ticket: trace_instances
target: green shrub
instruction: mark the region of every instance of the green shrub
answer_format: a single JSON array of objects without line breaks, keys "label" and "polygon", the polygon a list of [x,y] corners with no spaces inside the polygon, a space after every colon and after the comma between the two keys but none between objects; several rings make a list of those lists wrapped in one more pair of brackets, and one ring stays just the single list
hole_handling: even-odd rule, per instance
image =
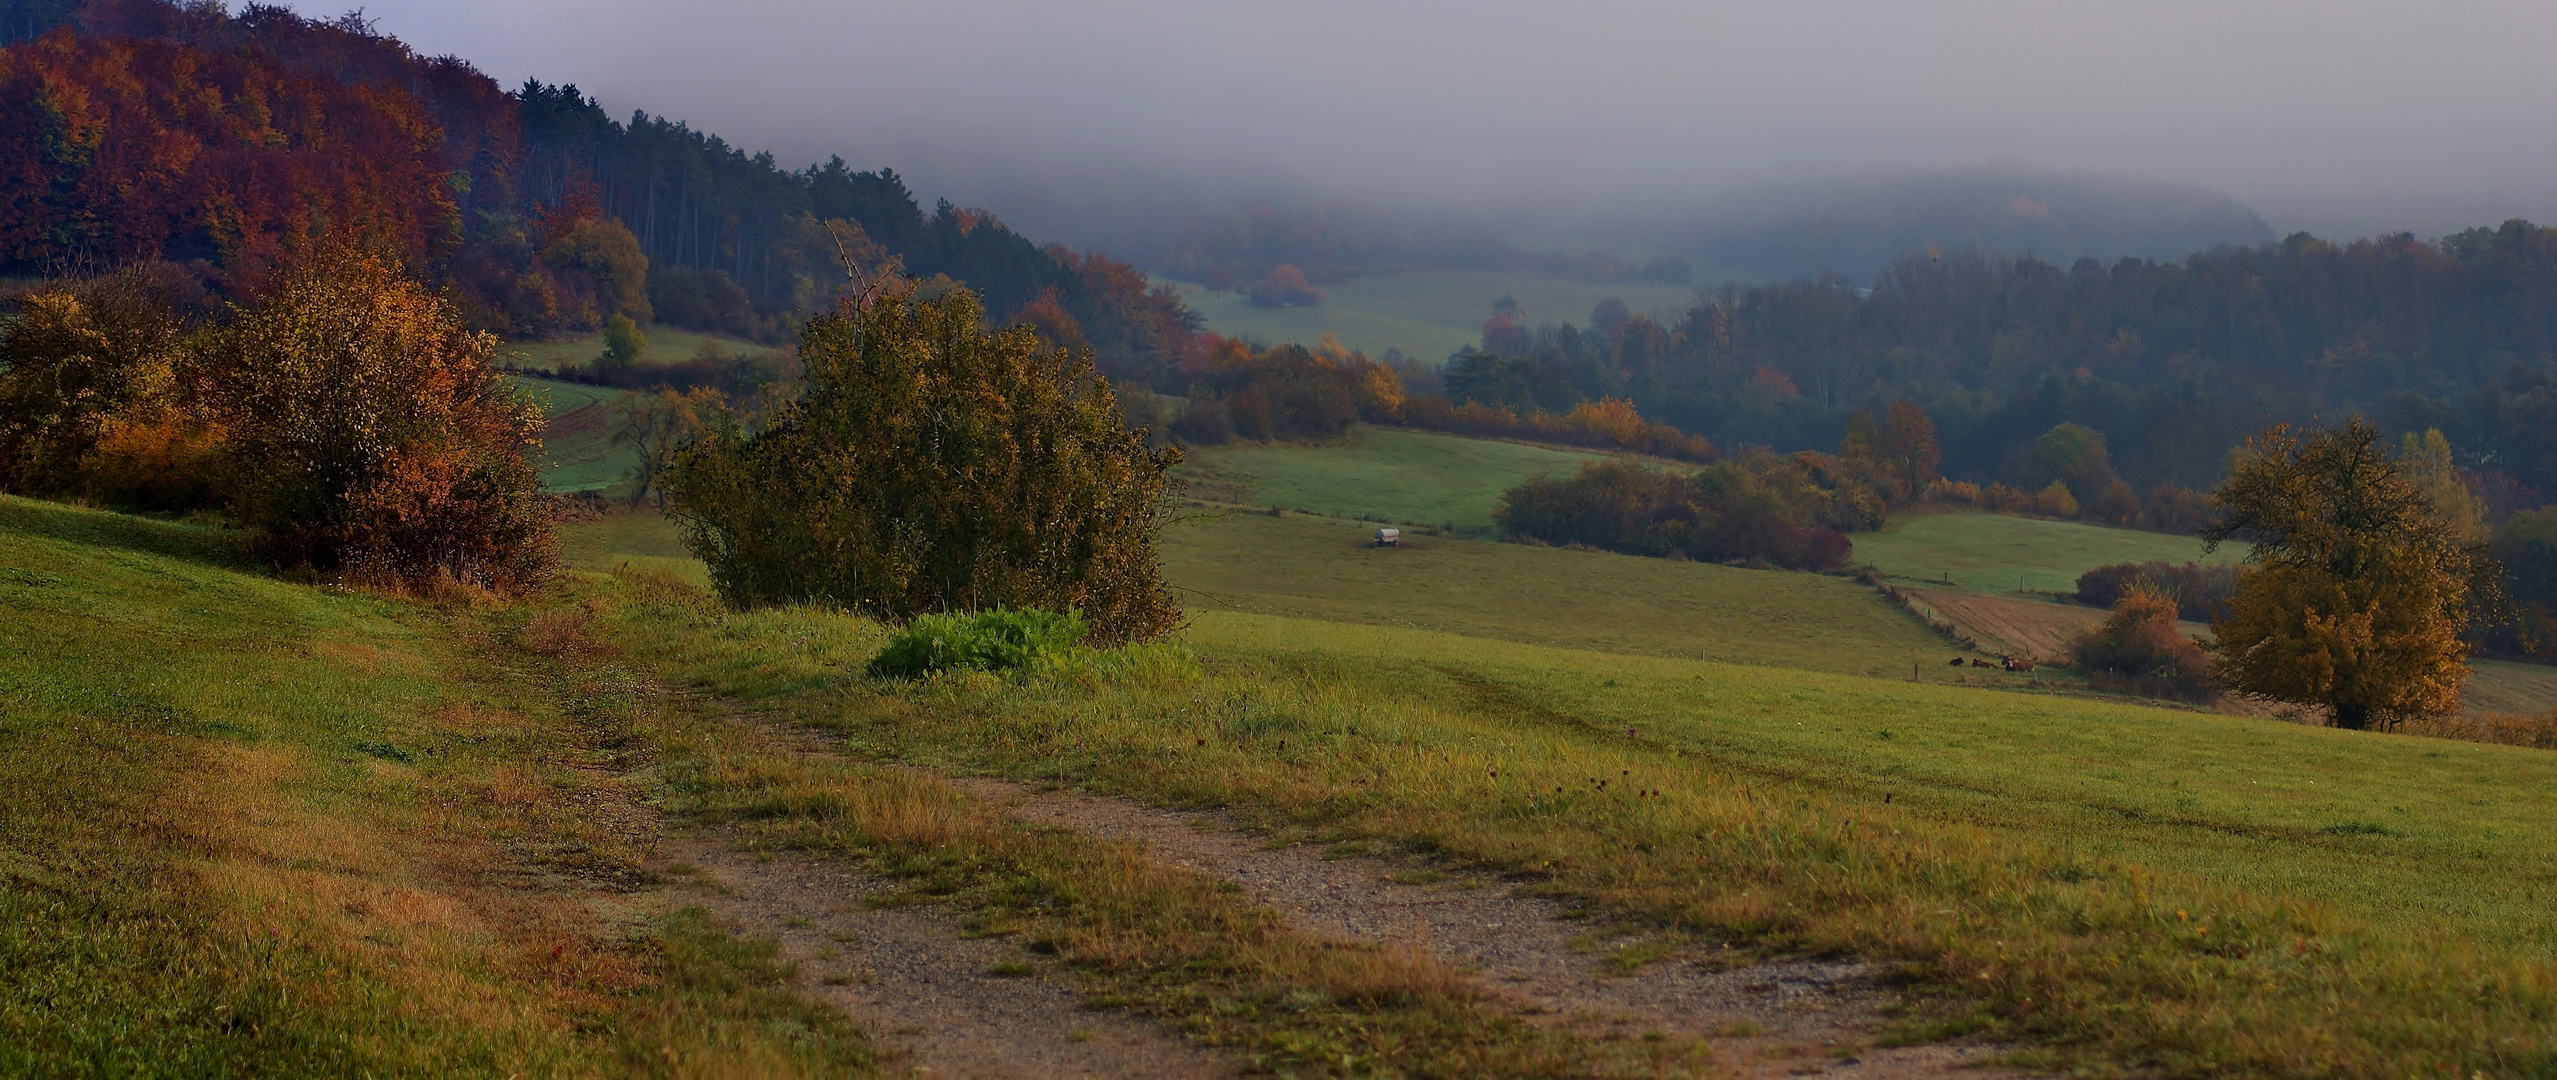
[{"label": "green shrub", "polygon": [[1016,608],[1082,611],[1097,643],[1114,645],[1156,639],[1178,627],[1183,615],[1162,580],[1156,549],[1177,449],[1150,450],[1122,418],[1109,384],[1094,372],[1089,356],[1048,347],[1027,326],[989,332],[976,295],[962,288],[919,302],[913,282],[894,281],[806,325],[799,348],[806,390],[753,431],[723,419],[676,455],[662,489],[724,602],[740,607],[815,601],[890,622],[935,612]]},{"label": "green shrub", "polygon": [[926,615],[915,618],[872,659],[867,670],[874,677],[910,678],[954,670],[1002,671],[1020,669],[1044,670],[1060,666],[1073,656],[1090,629],[1078,610],[1060,614],[1034,609],[996,610],[964,615]]}]

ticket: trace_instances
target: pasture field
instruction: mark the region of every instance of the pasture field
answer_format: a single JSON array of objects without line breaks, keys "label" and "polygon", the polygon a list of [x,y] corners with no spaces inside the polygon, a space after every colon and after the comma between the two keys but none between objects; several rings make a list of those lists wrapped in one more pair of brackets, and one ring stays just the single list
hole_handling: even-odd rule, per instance
[{"label": "pasture field", "polygon": [[[1575,649],[1906,679],[1915,665],[1928,682],[1962,680],[1978,685],[2025,685],[2034,680],[2001,672],[1950,671],[1941,666],[1957,649],[1860,584],[1842,578],[1443,537],[1407,536],[1399,549],[1373,548],[1370,525],[1341,519],[1239,513],[1195,516],[1165,530],[1161,547],[1166,579],[1190,612],[1276,615],[1316,623],[1392,626]],[[685,552],[674,524],[659,514],[640,511],[564,528],[561,553],[571,565],[600,572],[629,567],[706,587],[705,569]]]},{"label": "pasture field", "polygon": [[428,606],[287,583],[254,574],[231,534],[0,496],[0,1074],[38,1076],[625,1075],[746,1069],[779,1074],[869,1071],[867,1044],[834,1016],[785,992],[771,955],[633,885],[648,841],[628,830],[629,791],[608,774],[617,736],[519,670],[525,658],[491,661],[472,622]]},{"label": "pasture field", "polygon": [[1369,517],[1405,524],[1483,531],[1492,528],[1492,512],[1505,491],[1539,472],[1565,476],[1602,454],[1428,432],[1359,425],[1342,442],[1307,446],[1242,442],[1190,448],[1178,475],[1190,483],[1190,497],[1225,504],[1276,508],[1347,517]]},{"label": "pasture field", "polygon": [[1509,294],[1522,303],[1527,324],[1566,323],[1587,327],[1592,309],[1604,299],[1621,299],[1633,312],[1675,319],[1693,305],[1697,291],[1689,287],[1639,282],[1602,283],[1519,273],[1449,270],[1370,275],[1323,286],[1327,302],[1313,307],[1270,309],[1252,307],[1240,293],[1212,293],[1194,284],[1178,283],[1184,299],[1213,332],[1271,343],[1297,342],[1311,346],[1326,332],[1335,333],[1345,345],[1375,358],[1396,347],[1410,359],[1433,365],[1477,340],[1499,297]]},{"label": "pasture field", "polygon": [[[1161,551],[1167,576],[1184,606],[1197,613],[1251,613],[1349,624],[1406,627],[1527,644],[1901,679],[1913,668],[1927,684],[2072,689],[2083,683],[2073,672],[2046,669],[2027,675],[1939,666],[1959,650],[1859,585],[1836,578],[1456,538],[1406,535],[1401,549],[1375,550],[1369,523],[1315,517],[1235,513],[1195,515],[1165,530]],[[1992,654],[2003,648],[2041,659],[2061,656],[2066,637],[2101,621],[2102,611],[2069,604],[1920,588],[1911,592],[1939,616],[1971,632]],[[561,554],[568,564],[600,572],[626,566],[707,588],[706,570],[684,548],[674,524],[645,510],[562,529]],[[2478,658],[2463,696],[2467,712],[2541,715],[2557,708],[2557,667]],[[2207,623],[2180,623],[2187,636],[2208,638]]]},{"label": "pasture field", "polygon": [[1166,577],[1186,607],[1197,613],[1245,613],[1290,617],[1309,630],[1324,624],[1378,625],[1650,657],[1707,658],[1721,662],[1907,679],[1914,667],[1930,680],[1956,676],[2020,685],[2025,679],[2001,673],[1953,673],[1943,665],[1957,649],[1861,584],[1845,578],[1454,538],[1407,535],[1400,548],[1377,549],[1364,523],[1313,517],[1234,514],[1189,521],[1166,530],[1162,549]]},{"label": "pasture field", "polygon": [[623,567],[668,575],[692,585],[707,588],[709,583],[706,567],[683,546],[680,530],[673,520],[649,508],[631,512],[611,514],[599,520],[565,526],[559,530],[559,556],[566,566],[607,574]]},{"label": "pasture field", "polygon": [[[1878,532],[1853,534],[1853,560],[1901,583],[1957,588],[1996,595],[2018,592],[2074,594],[2078,575],[2099,565],[2158,560],[2177,564],[2202,559],[2202,542],[2194,538],[2085,524],[1973,512],[1903,513]],[[2228,544],[2204,561],[2235,563],[2246,554],[2243,545]]]},{"label": "pasture field", "polygon": [[[672,363],[690,360],[706,347],[713,347],[731,356],[772,352],[774,347],[740,339],[659,325],[643,327],[647,345],[640,362]],[[495,360],[500,364],[554,370],[563,365],[589,363],[603,353],[603,333],[597,332],[576,337],[508,342],[500,346]]]},{"label": "pasture field", "polygon": [[610,445],[610,405],[622,393],[620,389],[509,375],[508,379],[532,391],[542,403],[549,422],[543,434],[540,466],[546,490],[563,493],[604,491],[626,483],[638,463],[635,450]]}]

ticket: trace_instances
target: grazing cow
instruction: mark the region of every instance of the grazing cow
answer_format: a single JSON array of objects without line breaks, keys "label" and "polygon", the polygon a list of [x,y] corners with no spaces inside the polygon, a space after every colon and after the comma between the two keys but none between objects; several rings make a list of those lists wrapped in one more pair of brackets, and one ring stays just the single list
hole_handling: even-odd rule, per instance
[{"label": "grazing cow", "polygon": [[1994,669],[2000,666],[1985,659],[1977,658],[1970,659],[1970,665],[1975,668],[1988,669]]},{"label": "grazing cow", "polygon": [[2004,666],[2004,670],[2011,672],[2030,672],[2034,670],[2034,663],[2029,659],[2002,656],[2001,660]]}]

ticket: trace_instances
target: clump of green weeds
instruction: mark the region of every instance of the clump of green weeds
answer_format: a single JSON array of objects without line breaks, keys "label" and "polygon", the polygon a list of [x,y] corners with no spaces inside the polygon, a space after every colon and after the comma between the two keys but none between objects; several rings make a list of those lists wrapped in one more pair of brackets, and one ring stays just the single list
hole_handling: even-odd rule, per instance
[{"label": "clump of green weeds", "polygon": [[1050,612],[1037,609],[997,609],[969,614],[926,615],[915,618],[870,661],[867,670],[874,677],[909,678],[954,671],[1055,670],[1073,661],[1090,629],[1080,611]]}]

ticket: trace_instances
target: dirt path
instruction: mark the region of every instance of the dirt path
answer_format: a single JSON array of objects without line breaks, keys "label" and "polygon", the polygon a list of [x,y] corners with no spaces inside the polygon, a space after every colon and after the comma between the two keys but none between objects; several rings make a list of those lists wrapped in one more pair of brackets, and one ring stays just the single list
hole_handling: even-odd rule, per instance
[{"label": "dirt path", "polygon": [[1237,1075],[1234,1063],[1143,1018],[1085,1008],[1071,988],[1027,971],[1022,950],[1004,938],[966,938],[943,907],[870,907],[865,901],[882,883],[835,860],[740,850],[725,834],[703,833],[670,838],[664,871],[689,898],[735,921],[747,936],[771,935],[799,972],[799,989],[846,1012],[896,1055],[911,1076],[926,1078],[1219,1078]]},{"label": "dirt path", "polygon": [[[1690,951],[1618,975],[1613,952],[1651,943],[1642,937],[1606,938],[1555,902],[1523,895],[1492,877],[1443,874],[1419,859],[1364,856],[1329,858],[1315,844],[1278,845],[1218,814],[1162,810],[1127,799],[932,774],[1029,822],[1103,839],[1136,842],[1165,864],[1232,881],[1307,934],[1420,947],[1478,974],[1492,1000],[1539,1023],[1565,1025],[1594,1037],[1660,1036],[1705,1041],[1731,1070],[1744,1077],[1990,1078],[2019,1075],[1981,1067],[1997,1048],[1975,1044],[1877,1047],[1873,1041],[1899,1000],[1881,973],[1856,961],[1804,959],[1755,964],[1738,955]],[[800,972],[801,989],[843,1008],[923,1077],[1217,1077],[1237,1075],[1236,1063],[1140,1016],[1085,1009],[1068,985],[1026,971],[1028,957],[1006,938],[964,939],[954,918],[938,907],[871,907],[864,899],[884,885],[838,860],[742,850],[730,834],[703,832],[669,838],[659,870],[697,901],[737,922],[746,934],[773,936]],[[736,721],[781,750],[818,757],[838,757],[831,741],[811,731],[774,728],[742,717]]]},{"label": "dirt path", "polygon": [[953,781],[1028,820],[1098,837],[1140,842],[1164,862],[1235,881],[1307,932],[1422,947],[1480,973],[1494,994],[1544,1022],[1569,1024],[1597,1034],[1659,1034],[1710,1041],[1724,1062],[1745,1076],[1827,1075],[1843,1077],[1999,1076],[1978,1067],[1994,1050],[1977,1044],[1876,1048],[1871,1042],[1897,998],[1861,963],[1837,960],[1796,960],[1748,966],[1729,956],[1681,956],[1651,964],[1628,976],[1610,974],[1610,949],[1554,902],[1518,895],[1506,884],[1488,878],[1441,876],[1419,860],[1364,857],[1328,859],[1312,845],[1276,846],[1216,815],[1161,810],[1123,799],[1031,788],[980,778]]}]

